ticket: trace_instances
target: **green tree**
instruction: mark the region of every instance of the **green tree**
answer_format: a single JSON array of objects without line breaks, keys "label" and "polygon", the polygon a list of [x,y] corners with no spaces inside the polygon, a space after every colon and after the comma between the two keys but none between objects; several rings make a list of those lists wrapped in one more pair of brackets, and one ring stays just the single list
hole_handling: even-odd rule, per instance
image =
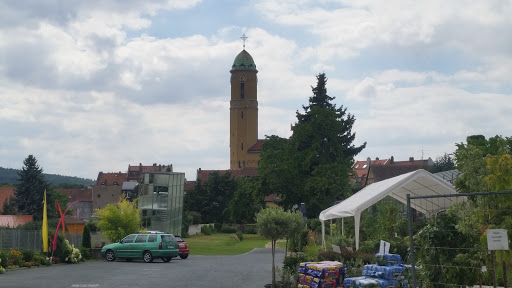
[{"label": "green tree", "polygon": [[237,188],[232,198],[229,203],[229,207],[228,207],[230,219],[233,223],[243,224],[248,223],[254,223],[256,215],[264,206],[263,197],[259,192],[260,182],[260,177],[245,177],[237,180]]},{"label": "green tree", "polygon": [[275,254],[276,244],[277,240],[282,238],[286,236],[287,230],[289,226],[289,218],[286,213],[282,208],[278,207],[279,208],[267,208],[262,210],[257,214],[256,218],[256,222],[258,233],[271,241],[272,261],[272,287],[276,287],[275,284]]},{"label": "green tree", "polygon": [[[15,185],[15,200],[17,211],[22,214],[33,215],[34,219],[38,220],[42,219],[44,191],[48,190],[49,186],[43,175],[43,169],[39,167],[36,159],[33,155],[29,155],[24,161],[24,166],[18,174],[19,175],[18,184]],[[47,203],[53,203],[53,198],[52,193],[47,191]],[[50,207],[54,205],[46,205]]]},{"label": "green tree", "polygon": [[436,173],[456,169],[455,161],[454,160],[450,155],[450,154],[445,153],[443,156],[437,157],[433,164],[430,168],[429,171],[432,173]]},{"label": "green tree", "polygon": [[136,201],[131,202],[122,196],[117,204],[108,204],[104,209],[96,209],[96,213],[98,214],[99,221],[96,226],[100,229],[100,233],[112,242],[117,242],[127,235],[133,233],[140,231],[141,227],[141,223],[139,211],[137,207]]},{"label": "green tree", "polygon": [[486,160],[487,156],[501,156],[505,154],[510,154],[512,143],[512,139],[508,137],[503,139],[501,136],[497,136],[487,139],[481,135],[467,136],[467,144],[462,143],[456,144],[457,148],[455,152],[455,160],[458,170],[463,173],[455,180],[455,185],[458,191],[464,193],[489,191],[488,183],[486,183],[485,178],[490,172],[487,166]]},{"label": "green tree", "polygon": [[208,180],[205,182],[197,181],[194,191],[190,191],[185,195],[184,204],[184,209],[187,211],[195,211],[201,214],[201,219],[206,223],[222,223],[229,222],[229,203],[233,196],[237,187],[236,180],[232,178],[231,173],[224,173],[222,174],[217,171],[213,171],[209,176]]},{"label": "green tree", "polygon": [[90,249],[91,247],[91,234],[88,225],[85,225],[84,228],[82,236],[82,247]]},{"label": "green tree", "polygon": [[355,156],[367,145],[354,146],[355,135],[352,131],[352,127],[355,121],[355,117],[347,112],[343,106],[338,107],[331,102],[336,98],[328,96],[326,86],[327,79],[323,73],[317,76],[317,87],[312,87],[313,95],[309,99],[309,106],[303,106],[304,113],[297,112],[297,122],[292,127],[292,135],[288,141],[276,136],[267,137],[267,141],[271,140],[269,145],[264,144],[261,156],[259,172],[263,178],[262,187],[268,191],[281,194],[284,208],[290,208],[295,204],[306,203],[308,210],[308,217],[317,217],[322,210],[332,205],[335,201],[344,199],[351,195],[351,185],[348,177],[353,173],[351,168]]},{"label": "green tree", "polygon": [[288,220],[288,225],[286,228],[285,234],[286,242],[285,255],[287,255],[288,249],[288,244],[290,239],[297,235],[301,234],[301,233],[305,228],[306,230],[306,222],[301,212],[300,211],[297,211],[293,212],[288,212],[286,216],[287,216]]},{"label": "green tree", "polygon": [[16,215],[17,213],[16,209],[16,205],[12,196],[10,196],[7,200],[6,198],[3,204],[2,215]]}]

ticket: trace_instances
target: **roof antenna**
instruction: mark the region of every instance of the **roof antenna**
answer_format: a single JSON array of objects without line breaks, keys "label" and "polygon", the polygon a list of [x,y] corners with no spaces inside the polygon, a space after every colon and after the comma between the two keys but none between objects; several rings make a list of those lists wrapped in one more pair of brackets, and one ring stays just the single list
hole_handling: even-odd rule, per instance
[{"label": "roof antenna", "polygon": [[242,37],[240,37],[243,41],[243,50],[245,50],[245,42],[248,37],[245,35],[245,32]]}]

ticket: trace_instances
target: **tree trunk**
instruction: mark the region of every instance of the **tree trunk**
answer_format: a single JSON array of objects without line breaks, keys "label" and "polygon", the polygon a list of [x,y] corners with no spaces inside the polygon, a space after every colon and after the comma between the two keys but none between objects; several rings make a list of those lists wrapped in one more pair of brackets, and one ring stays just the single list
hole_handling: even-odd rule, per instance
[{"label": "tree trunk", "polygon": [[507,265],[505,261],[502,262],[503,269],[504,287],[505,288],[509,287],[508,286],[508,278],[507,269]]}]

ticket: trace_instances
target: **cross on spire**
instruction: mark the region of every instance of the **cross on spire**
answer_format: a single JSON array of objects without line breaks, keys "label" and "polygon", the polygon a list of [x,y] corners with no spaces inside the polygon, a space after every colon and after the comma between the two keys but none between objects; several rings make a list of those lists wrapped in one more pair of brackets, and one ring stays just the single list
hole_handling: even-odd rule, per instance
[{"label": "cross on spire", "polygon": [[245,32],[242,37],[240,37],[243,41],[243,48],[245,51],[245,42],[248,37],[245,35]]}]

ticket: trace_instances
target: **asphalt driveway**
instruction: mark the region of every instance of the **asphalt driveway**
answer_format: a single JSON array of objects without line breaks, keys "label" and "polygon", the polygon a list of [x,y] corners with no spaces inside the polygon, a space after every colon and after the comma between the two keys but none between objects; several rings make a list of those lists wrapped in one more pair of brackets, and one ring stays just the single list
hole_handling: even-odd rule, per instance
[{"label": "asphalt driveway", "polygon": [[[0,276],[0,287],[9,287],[30,288],[39,287],[44,288],[85,287],[111,288],[118,287],[208,287],[214,288],[229,287],[254,287],[260,288],[271,282],[272,258],[270,248],[258,248],[250,252],[242,255],[226,256],[212,256],[190,255],[188,259],[173,258],[171,262],[165,263],[158,259],[151,263],[145,263],[141,260],[129,262],[118,260],[114,262],[108,262],[104,260],[90,261],[78,264],[61,264],[45,267],[24,268],[15,270],[8,270]],[[279,248],[276,254],[276,264],[281,267],[284,256],[284,252]]]}]

